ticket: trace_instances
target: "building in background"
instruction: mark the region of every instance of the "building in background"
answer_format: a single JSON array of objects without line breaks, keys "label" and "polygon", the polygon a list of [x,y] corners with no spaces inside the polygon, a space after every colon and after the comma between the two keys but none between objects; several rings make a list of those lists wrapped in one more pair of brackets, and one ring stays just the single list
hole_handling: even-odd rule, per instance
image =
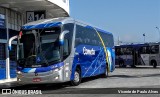
[{"label": "building in background", "polygon": [[[49,18],[62,17],[68,17],[69,15],[69,0],[0,0],[0,74],[0,83],[6,82],[2,79],[6,79],[6,59],[8,56],[7,42],[9,38],[13,36],[18,34],[22,25],[28,22],[35,21],[41,19]],[[9,55],[10,57],[10,76],[6,81],[9,81],[10,77],[13,78],[16,78],[16,61],[15,63],[16,57],[16,42],[13,42],[14,45],[12,50]]]}]

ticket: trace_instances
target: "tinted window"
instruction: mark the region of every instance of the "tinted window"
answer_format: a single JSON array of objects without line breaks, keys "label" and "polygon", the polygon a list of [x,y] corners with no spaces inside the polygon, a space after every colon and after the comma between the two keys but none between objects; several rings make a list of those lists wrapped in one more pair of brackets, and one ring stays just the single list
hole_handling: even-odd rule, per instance
[{"label": "tinted window", "polygon": [[[113,48],[112,47],[114,46],[113,35],[109,34],[105,32],[98,31],[100,34],[106,46]],[[105,33],[105,34],[104,35],[104,33]]]},{"label": "tinted window", "polygon": [[149,46],[144,46],[140,48],[140,53],[143,54],[149,54],[150,53]]},{"label": "tinted window", "polygon": [[5,44],[0,43],[0,60],[5,60]]},{"label": "tinted window", "polygon": [[64,24],[63,27],[63,31],[67,30],[68,31],[70,32],[66,34],[65,33],[64,40],[63,53],[63,57],[65,58],[70,54],[72,45],[73,32],[74,28],[74,24],[72,23],[67,23],[69,24]]},{"label": "tinted window", "polygon": [[[102,46],[101,40],[100,39],[97,33],[94,29],[87,28],[82,26],[77,25],[76,27],[76,31],[75,46],[82,44],[101,46]],[[113,36],[110,34],[109,34],[102,32],[98,31],[99,34],[100,32],[100,35],[102,38],[105,45],[105,46],[109,47],[113,47],[114,43],[113,40]]]},{"label": "tinted window", "polygon": [[115,51],[116,55],[121,55],[122,51],[121,53],[121,48],[115,48]]},{"label": "tinted window", "polygon": [[159,53],[159,45],[152,45],[154,46],[150,46],[150,53],[153,54]]},{"label": "tinted window", "polygon": [[134,50],[132,47],[123,47],[119,48],[116,48],[116,55],[132,55]]},{"label": "tinted window", "polygon": [[76,35],[75,42],[75,46],[82,44],[93,45],[100,45],[100,41],[97,35],[97,34],[94,29],[90,29],[82,26],[77,25],[76,28]]}]

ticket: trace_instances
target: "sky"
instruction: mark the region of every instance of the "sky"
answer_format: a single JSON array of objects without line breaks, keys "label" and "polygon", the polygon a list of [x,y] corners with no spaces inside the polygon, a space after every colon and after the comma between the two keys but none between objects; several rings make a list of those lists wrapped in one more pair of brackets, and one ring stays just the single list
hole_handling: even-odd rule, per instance
[{"label": "sky", "polygon": [[145,33],[145,42],[158,42],[160,38],[160,30],[156,29],[156,27],[160,27],[160,0],[70,0],[70,16],[74,18],[88,23],[107,31],[113,33],[114,37],[115,43],[117,43],[118,39],[124,43],[142,43],[144,42],[144,38],[143,34]]}]

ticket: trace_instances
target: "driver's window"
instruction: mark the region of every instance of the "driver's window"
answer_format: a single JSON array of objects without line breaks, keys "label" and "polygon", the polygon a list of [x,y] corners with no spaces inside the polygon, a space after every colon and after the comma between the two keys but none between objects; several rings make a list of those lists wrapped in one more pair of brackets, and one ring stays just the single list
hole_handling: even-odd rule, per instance
[{"label": "driver's window", "polygon": [[67,23],[69,24],[64,24],[63,27],[63,31],[69,31],[69,33],[65,34],[64,39],[63,52],[63,59],[66,59],[67,57],[67,55],[68,57],[71,51],[72,42],[73,34],[74,24],[72,23]]},{"label": "driver's window", "polygon": [[68,39],[64,39],[64,43],[63,54],[64,58],[65,57],[69,55],[69,40]]}]

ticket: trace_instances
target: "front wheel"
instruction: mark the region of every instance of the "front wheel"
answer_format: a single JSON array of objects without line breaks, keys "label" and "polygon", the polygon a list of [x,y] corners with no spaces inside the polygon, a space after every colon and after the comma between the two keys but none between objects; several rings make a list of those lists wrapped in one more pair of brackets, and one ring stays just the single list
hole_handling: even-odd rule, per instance
[{"label": "front wheel", "polygon": [[80,69],[77,68],[74,74],[74,78],[71,82],[72,87],[73,86],[76,86],[80,84],[81,82],[81,73]]}]

